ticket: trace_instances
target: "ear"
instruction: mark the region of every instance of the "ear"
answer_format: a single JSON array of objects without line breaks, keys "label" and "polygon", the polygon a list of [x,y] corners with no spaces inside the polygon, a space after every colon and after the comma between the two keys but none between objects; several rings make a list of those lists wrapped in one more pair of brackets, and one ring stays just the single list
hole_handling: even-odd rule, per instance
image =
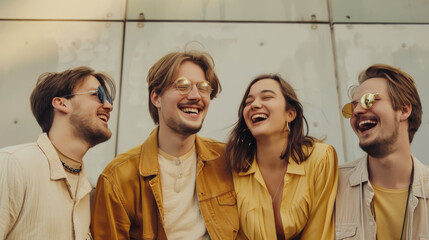
[{"label": "ear", "polygon": [[400,120],[403,121],[407,120],[409,116],[410,116],[412,111],[412,107],[411,104],[407,104],[407,105],[402,106],[400,110]]},{"label": "ear", "polygon": [[58,97],[54,97],[52,100],[52,105],[55,110],[65,113],[69,113],[70,110],[66,103],[66,99],[64,98]]},{"label": "ear", "polygon": [[290,108],[290,109],[286,111],[286,114],[287,120],[289,123],[293,121],[295,119],[296,115],[296,110],[294,108]]},{"label": "ear", "polygon": [[152,103],[155,107],[159,109],[161,106],[161,100],[160,95],[159,95],[156,93],[155,92],[153,89],[151,93],[151,98],[150,98]]}]

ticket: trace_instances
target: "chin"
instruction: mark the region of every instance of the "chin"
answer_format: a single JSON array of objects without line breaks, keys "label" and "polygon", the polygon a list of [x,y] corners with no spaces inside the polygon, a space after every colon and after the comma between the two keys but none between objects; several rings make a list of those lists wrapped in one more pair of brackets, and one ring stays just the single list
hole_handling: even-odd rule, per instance
[{"label": "chin", "polygon": [[192,135],[197,133],[201,130],[202,126],[202,124],[198,126],[184,126],[182,127],[184,128],[180,129],[180,133],[183,135]]},{"label": "chin", "polygon": [[96,144],[102,143],[110,139],[112,135],[112,133],[109,128],[106,130],[102,130],[95,132],[94,132],[89,136],[87,137],[87,141],[93,146],[98,145]]},{"label": "chin", "polygon": [[269,134],[268,134],[264,131],[258,131],[252,130],[254,131],[250,131],[253,137],[256,139],[260,137],[267,136],[269,136]]},{"label": "chin", "polygon": [[385,141],[374,141],[370,142],[364,143],[359,143],[360,148],[364,151],[369,155],[373,157],[380,158],[387,156],[390,153],[392,145]]}]

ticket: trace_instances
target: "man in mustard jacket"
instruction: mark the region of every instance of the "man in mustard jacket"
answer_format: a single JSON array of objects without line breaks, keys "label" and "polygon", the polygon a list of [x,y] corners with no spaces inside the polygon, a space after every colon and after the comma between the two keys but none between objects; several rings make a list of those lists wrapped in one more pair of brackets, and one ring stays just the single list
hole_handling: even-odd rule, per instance
[{"label": "man in mustard jacket", "polygon": [[341,166],[339,170],[339,182],[336,203],[336,239],[427,239],[429,235],[429,224],[427,200],[429,196],[429,169],[411,154],[410,145],[416,132],[421,124],[422,112],[422,107],[415,83],[411,76],[399,69],[385,64],[376,64],[361,72],[359,76],[359,85],[354,90],[352,102],[343,108],[344,116],[350,118],[350,124],[359,139],[359,145],[367,154],[361,158]]},{"label": "man in mustard jacket", "polygon": [[156,62],[149,71],[147,79],[149,88],[149,108],[152,119],[158,126],[143,144],[117,156],[106,168],[98,179],[93,206],[91,227],[94,239],[235,239],[238,229],[238,216],[231,174],[226,170],[224,144],[211,139],[203,138],[195,135],[201,128],[211,100],[221,91],[220,83],[214,71],[214,62],[209,54],[197,51],[189,52],[174,52],[166,55]]}]

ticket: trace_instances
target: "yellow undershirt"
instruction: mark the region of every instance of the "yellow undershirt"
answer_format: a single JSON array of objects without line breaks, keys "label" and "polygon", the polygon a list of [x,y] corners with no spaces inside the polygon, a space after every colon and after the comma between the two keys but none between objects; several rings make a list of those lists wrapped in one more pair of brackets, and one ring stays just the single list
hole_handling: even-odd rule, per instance
[{"label": "yellow undershirt", "polygon": [[[375,211],[377,230],[377,236],[378,240],[391,239],[400,239],[404,220],[404,215],[406,207],[408,192],[408,188],[398,189],[387,189],[372,185],[374,190],[374,199],[373,197]],[[406,222],[404,228],[404,232],[403,239],[405,236]]]}]

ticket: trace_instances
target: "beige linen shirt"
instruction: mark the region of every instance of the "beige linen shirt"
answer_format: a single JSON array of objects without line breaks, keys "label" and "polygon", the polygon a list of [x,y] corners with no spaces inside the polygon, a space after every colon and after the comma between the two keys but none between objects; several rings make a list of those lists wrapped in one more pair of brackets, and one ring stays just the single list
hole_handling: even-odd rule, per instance
[{"label": "beige linen shirt", "polygon": [[45,132],[38,139],[36,143],[23,144],[0,149],[0,239],[12,240],[17,239],[53,239],[57,240],[82,239],[91,239],[89,228],[90,224],[90,193],[93,187],[89,181],[84,168],[79,175],[77,192],[72,193],[68,180],[57,153]]}]

